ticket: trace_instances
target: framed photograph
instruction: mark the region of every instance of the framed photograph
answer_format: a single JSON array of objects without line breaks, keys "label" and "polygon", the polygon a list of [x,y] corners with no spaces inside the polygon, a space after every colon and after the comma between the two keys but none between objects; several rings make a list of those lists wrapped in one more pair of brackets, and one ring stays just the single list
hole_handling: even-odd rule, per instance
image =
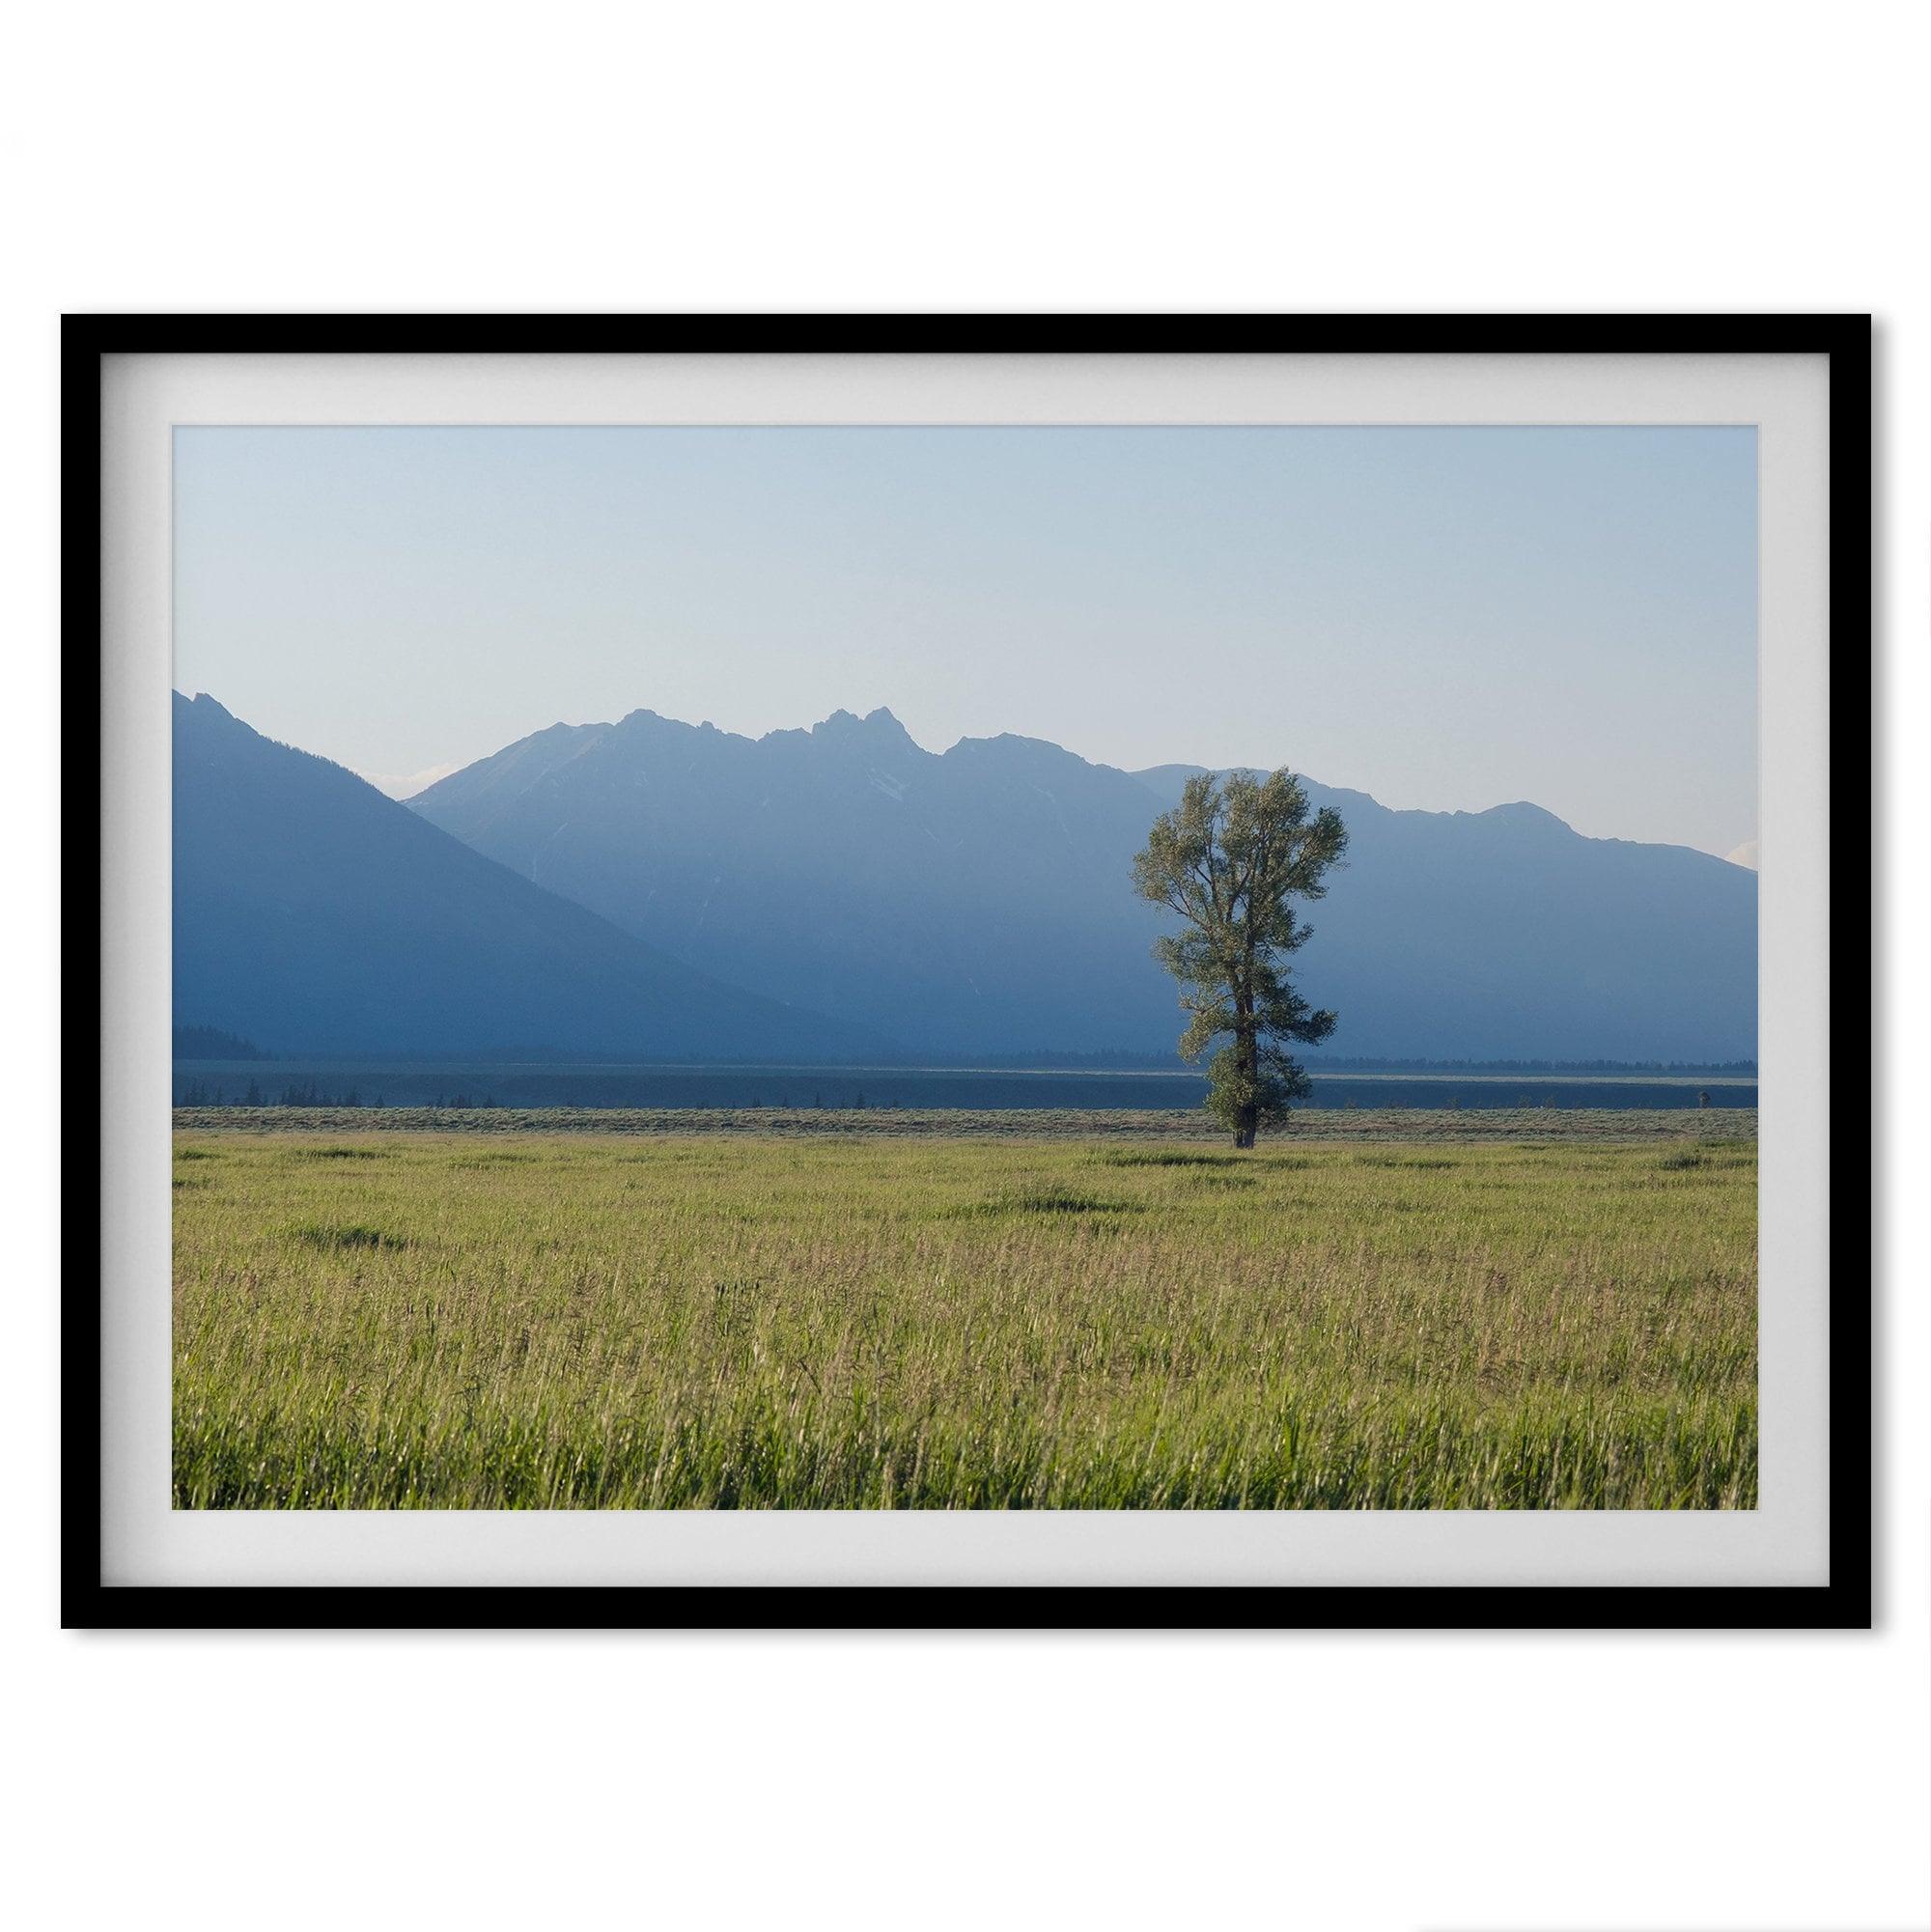
[{"label": "framed photograph", "polygon": [[465,318],[70,317],[64,373],[70,957],[99,962],[98,1116],[68,1110],[64,1615],[75,1626],[1857,1627],[1871,1621],[1866,882],[1832,876],[1832,803],[1869,790],[1871,359],[1867,317]]}]

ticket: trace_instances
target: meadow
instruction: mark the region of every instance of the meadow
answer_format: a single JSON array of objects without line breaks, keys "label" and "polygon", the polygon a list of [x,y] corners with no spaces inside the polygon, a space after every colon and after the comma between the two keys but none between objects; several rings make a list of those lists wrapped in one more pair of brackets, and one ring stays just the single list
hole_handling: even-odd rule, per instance
[{"label": "meadow", "polygon": [[1750,1508],[1757,1502],[1754,1112],[1524,1115],[1326,1113],[1243,1156],[1189,1115],[1039,1115],[840,1116],[814,1134],[788,1115],[653,1118],[226,1108],[176,1115],[174,1500],[189,1508]]}]

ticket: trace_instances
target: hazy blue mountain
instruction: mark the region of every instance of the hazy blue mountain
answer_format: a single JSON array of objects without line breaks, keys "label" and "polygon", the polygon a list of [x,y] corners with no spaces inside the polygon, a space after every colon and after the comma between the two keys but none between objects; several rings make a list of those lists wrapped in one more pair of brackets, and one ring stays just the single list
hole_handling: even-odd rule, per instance
[{"label": "hazy blue mountain", "polygon": [[263,738],[208,696],[174,699],[174,1003],[178,1025],[240,1033],[279,1053],[546,1053],[757,1058],[851,1054],[875,1049],[880,1037],[721,984],[463,845],[337,765]]},{"label": "hazy blue mountain", "polygon": [[[1148,955],[1163,916],[1133,897],[1130,860],[1192,767],[1126,773],[1024,737],[963,741],[941,755],[917,747],[888,711],[751,740],[638,712],[615,723],[551,727],[445,779],[409,802],[432,825],[708,973],[892,1034],[923,1053],[1170,1049],[1180,1027],[1173,986]],[[1316,799],[1338,806],[1354,836],[1349,865],[1313,914],[1318,933],[1301,961],[1306,991],[1341,1014],[1334,1052],[1448,1057],[1737,1059],[1755,1054],[1755,876],[1690,850],[1584,839],[1531,804],[1473,814],[1389,811],[1365,795],[1309,785]]]},{"label": "hazy blue mountain", "polygon": [[1161,1041],[1174,1005],[1148,960],[1157,921],[1126,886],[1120,865],[1151,823],[1147,790],[1124,773],[1091,766],[1053,745],[1013,737],[963,742],[941,757],[921,750],[888,713],[838,714],[808,731],[776,732],[758,742],[641,713],[611,725],[553,728],[445,779],[409,802],[415,811],[472,846],[705,969],[816,1009],[886,1028],[916,1050],[939,1052]]},{"label": "hazy blue mountain", "polygon": [[[1309,994],[1342,1013],[1334,1052],[1447,1057],[1590,1057],[1718,1060],[1755,1058],[1757,1017],[1757,877],[1747,869],[1688,848],[1584,838],[1543,808],[1518,801],[1474,814],[1390,810],[1364,794],[1305,782],[1310,800],[1337,808],[1351,832],[1347,865],[1311,914],[1318,932],[1301,957]],[[1135,774],[1164,806],[1175,802],[1194,766],[1161,766]]]},{"label": "hazy blue mountain", "polygon": [[172,1052],[175,1061],[232,1061],[260,1060],[269,1057],[253,1042],[214,1027],[178,1023],[173,1026]]}]

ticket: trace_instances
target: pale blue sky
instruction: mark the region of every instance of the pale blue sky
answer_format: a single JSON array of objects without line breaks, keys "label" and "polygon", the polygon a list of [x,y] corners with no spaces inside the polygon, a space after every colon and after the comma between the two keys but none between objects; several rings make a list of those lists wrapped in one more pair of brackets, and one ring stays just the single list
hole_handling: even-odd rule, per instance
[{"label": "pale blue sky", "polygon": [[1756,835],[1756,450],[1751,429],[1578,429],[654,430],[184,429],[176,434],[176,686],[210,692],[258,729],[381,778],[464,764],[546,724],[613,718],[639,707],[752,735],[886,705],[928,748],[1012,730],[1129,769],[1165,762],[1290,766],[1396,806],[1472,810],[1525,798],[1593,835],[1669,841],[1723,854]]}]

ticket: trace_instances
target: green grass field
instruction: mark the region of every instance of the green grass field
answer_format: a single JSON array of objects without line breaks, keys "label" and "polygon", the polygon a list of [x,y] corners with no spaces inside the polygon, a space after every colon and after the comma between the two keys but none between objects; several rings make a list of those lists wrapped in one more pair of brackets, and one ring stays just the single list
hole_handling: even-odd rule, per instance
[{"label": "green grass field", "polygon": [[270,1118],[178,1114],[175,1155],[175,1500],[180,1507],[1750,1508],[1757,1502],[1754,1115],[1531,1116],[1497,1135],[1495,1115],[1323,1116],[1244,1157],[1168,1115],[1020,1133],[955,1114],[949,1135],[875,1117],[859,1131],[700,1133],[542,1132],[473,1114],[460,1131],[396,1131],[389,1115]]}]

